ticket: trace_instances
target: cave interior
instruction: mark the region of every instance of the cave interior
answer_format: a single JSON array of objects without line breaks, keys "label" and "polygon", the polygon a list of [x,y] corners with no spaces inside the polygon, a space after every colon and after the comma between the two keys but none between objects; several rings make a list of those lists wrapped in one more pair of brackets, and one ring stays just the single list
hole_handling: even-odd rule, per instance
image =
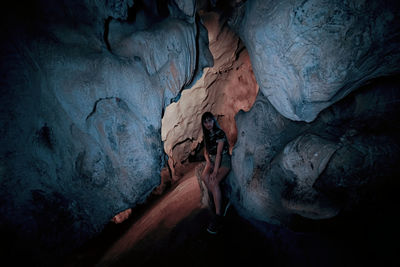
[{"label": "cave interior", "polygon": [[[23,0],[4,2],[1,19],[0,142],[0,211],[1,255],[6,261],[29,266],[148,266],[164,265],[187,266],[241,265],[266,266],[397,266],[397,241],[400,237],[397,194],[400,170],[400,5],[398,1],[248,0]],[[208,111],[213,113],[228,139],[232,169],[221,185],[224,198],[231,203],[221,234],[212,237],[205,230],[213,205],[199,174],[204,160],[201,115]]]}]

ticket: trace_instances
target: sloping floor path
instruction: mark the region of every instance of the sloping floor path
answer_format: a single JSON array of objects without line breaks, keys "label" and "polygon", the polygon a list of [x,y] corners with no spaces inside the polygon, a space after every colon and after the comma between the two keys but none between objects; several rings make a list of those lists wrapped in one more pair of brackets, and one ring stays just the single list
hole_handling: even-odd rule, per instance
[{"label": "sloping floor path", "polygon": [[[288,267],[292,266],[323,267],[346,266],[397,266],[395,256],[398,247],[388,242],[398,240],[398,225],[399,219],[385,219],[392,209],[387,210],[380,206],[373,210],[369,209],[360,212],[360,215],[349,214],[339,216],[335,219],[323,221],[299,220],[294,229],[246,221],[237,214],[234,208],[230,209],[225,219],[224,227],[218,235],[211,235],[206,232],[210,211],[201,204],[201,192],[193,167],[178,184],[164,195],[134,210],[130,219],[118,225],[110,223],[102,233],[73,254],[62,266],[66,267],[107,266],[270,266]],[[381,216],[370,216],[377,210]]]}]

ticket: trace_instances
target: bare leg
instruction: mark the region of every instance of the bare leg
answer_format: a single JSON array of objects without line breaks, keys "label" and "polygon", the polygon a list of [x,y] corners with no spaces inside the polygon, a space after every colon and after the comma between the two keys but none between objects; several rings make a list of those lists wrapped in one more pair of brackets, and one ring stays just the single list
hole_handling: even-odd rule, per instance
[{"label": "bare leg", "polygon": [[212,192],[215,206],[215,211],[217,215],[221,215],[221,210],[222,198],[220,186],[220,182],[226,177],[230,170],[229,168],[224,167],[220,167],[217,174],[216,180],[210,184],[210,186],[209,190]]},{"label": "bare leg", "polygon": [[206,165],[201,175],[201,178],[204,182],[208,190],[210,190],[209,177],[213,169],[211,166],[207,165]]}]

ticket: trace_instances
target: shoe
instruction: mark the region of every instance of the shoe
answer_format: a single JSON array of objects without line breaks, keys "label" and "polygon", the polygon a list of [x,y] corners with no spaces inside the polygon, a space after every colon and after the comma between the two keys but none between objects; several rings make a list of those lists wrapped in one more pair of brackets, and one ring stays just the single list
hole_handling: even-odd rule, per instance
[{"label": "shoe", "polygon": [[222,216],[220,215],[214,215],[210,221],[210,222],[207,228],[207,232],[214,235],[217,234],[220,230],[222,226]]}]

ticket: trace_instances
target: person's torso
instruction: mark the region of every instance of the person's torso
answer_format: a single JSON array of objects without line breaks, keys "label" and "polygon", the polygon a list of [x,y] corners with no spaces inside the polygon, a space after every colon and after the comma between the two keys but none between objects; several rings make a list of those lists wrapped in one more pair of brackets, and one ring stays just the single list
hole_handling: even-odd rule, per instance
[{"label": "person's torso", "polygon": [[225,134],[221,129],[218,129],[212,133],[209,134],[209,142],[208,153],[211,155],[215,155],[217,154],[217,150],[218,142],[216,141],[221,141],[221,139],[224,143],[222,154],[224,154],[228,153],[229,149],[229,145]]}]

